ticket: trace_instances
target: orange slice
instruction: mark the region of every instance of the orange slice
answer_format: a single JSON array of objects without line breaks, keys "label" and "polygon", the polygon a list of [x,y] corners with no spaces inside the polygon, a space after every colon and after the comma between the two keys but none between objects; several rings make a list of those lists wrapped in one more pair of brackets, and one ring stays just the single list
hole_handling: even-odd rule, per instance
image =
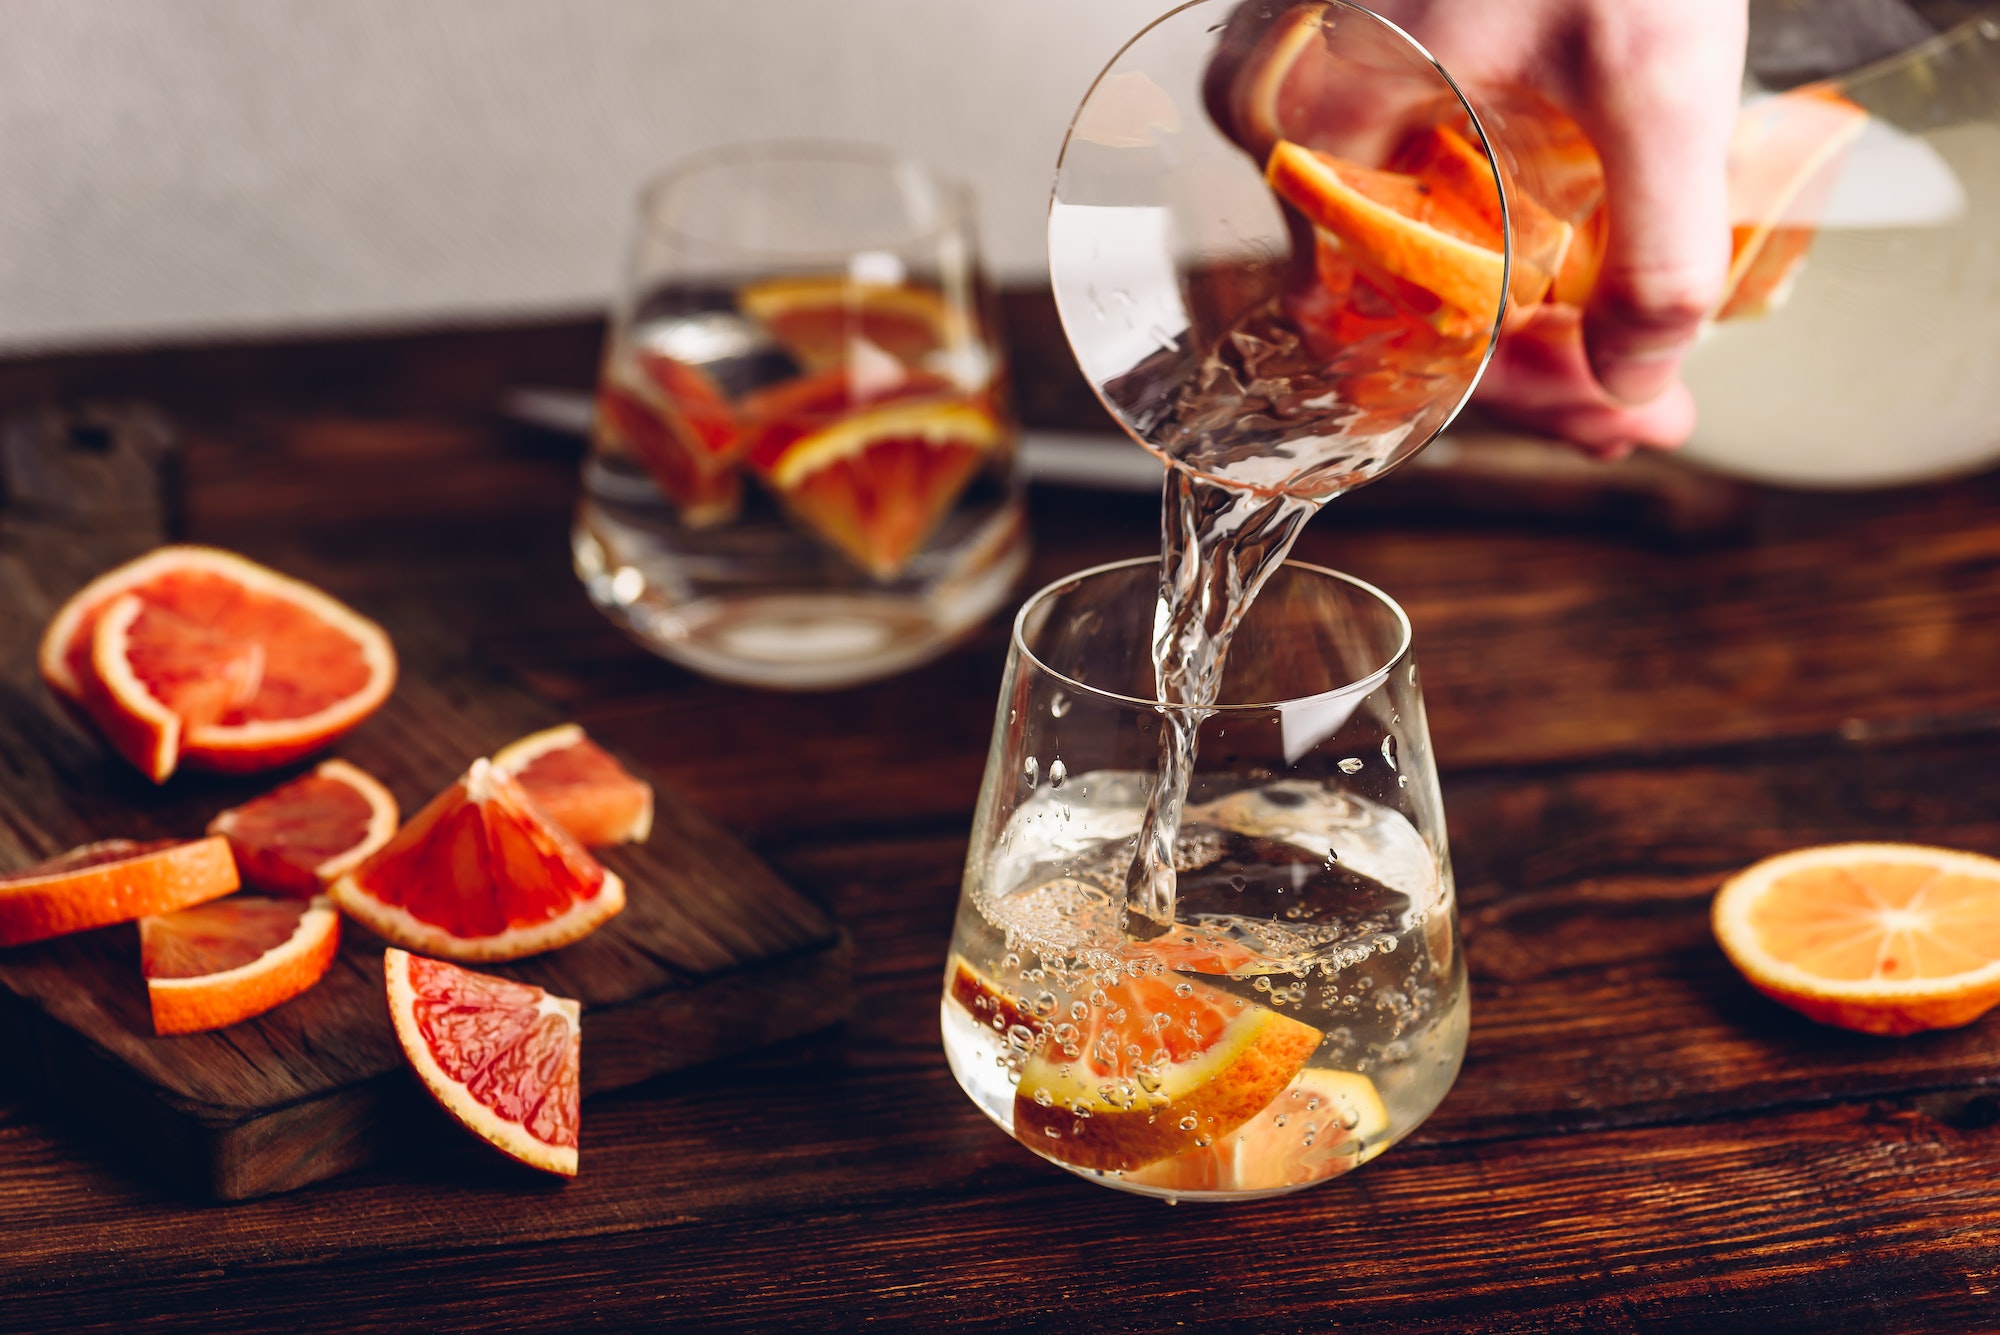
[{"label": "orange slice", "polygon": [[1732,257],[1726,291],[1714,317],[1719,320],[1763,315],[1781,304],[1812,240],[1820,214],[1830,196],[1846,151],[1867,124],[1868,112],[1827,87],[1816,84],[1746,104],[1738,116],[1730,145],[1728,186],[1732,229]]},{"label": "orange slice", "polygon": [[312,896],[387,843],[397,829],[399,811],[393,796],[375,779],[357,767],[336,759],[243,805],[223,811],[210,822],[207,833],[226,836],[245,884],[262,891],[303,897]]},{"label": "orange slice", "polygon": [[2000,1001],[2000,860],[1937,848],[1896,844],[1839,844],[1797,850],[1758,862],[1724,884],[1712,904],[1713,931],[1727,957],[1759,991],[1817,1021],[1865,1032],[1892,1035],[1968,1024]]},{"label": "orange slice", "polygon": [[[1496,250],[1504,226],[1510,225],[1515,258],[1509,281],[1509,301],[1518,313],[1544,299],[1571,246],[1574,228],[1543,206],[1515,180],[1508,180],[1508,215],[1503,219],[1493,165],[1482,150],[1449,125],[1435,125],[1418,132],[1405,141],[1390,165],[1397,171],[1411,175],[1430,187],[1433,212],[1451,211],[1473,222],[1478,240]],[[1460,235],[1474,232],[1461,224]]]},{"label": "orange slice", "polygon": [[69,600],[50,623],[39,648],[39,669],[50,688],[94,720],[117,749],[156,782],[165,780],[181,762],[232,773],[279,766],[319,749],[360,723],[387,698],[397,673],[394,652],[383,630],[317,589],[222,550],[169,545],[100,576]]},{"label": "orange slice", "polygon": [[338,951],[339,917],[324,896],[307,901],[239,895],[139,921],[142,963],[156,1034],[182,1034],[223,1028],[269,1011],[305,991],[323,978]]},{"label": "orange slice", "polygon": [[384,964],[388,1008],[402,1052],[425,1088],[448,1114],[482,1140],[521,1163],[565,1177],[577,1175],[580,1119],[580,1007],[577,1001],[551,995],[541,988],[473,972],[392,948],[385,951]]},{"label": "orange slice", "polygon": [[690,527],[710,527],[733,519],[741,503],[741,478],[735,466],[743,440],[729,401],[704,371],[655,351],[639,349],[627,351],[608,363],[599,390],[593,429],[602,448],[630,455],[644,467]]},{"label": "orange slice", "polygon": [[1388,1145],[1389,1113],[1371,1081],[1364,1074],[1308,1068],[1279,1096],[1237,1130],[1202,1147],[1124,1174],[1126,1181],[1150,1187],[1180,1191],[1261,1192],[1300,1187],[1341,1174],[1368,1161]]},{"label": "orange slice", "polygon": [[793,514],[873,577],[894,578],[921,547],[986,460],[1007,438],[992,409],[971,397],[922,393],[939,382],[936,377],[913,378],[900,385],[892,398],[861,398],[841,372],[830,372],[766,392],[754,402],[761,421],[748,456],[753,467]]},{"label": "orange slice", "polygon": [[509,745],[491,757],[495,769],[516,779],[540,808],[587,848],[646,841],[653,819],[653,793],[650,785],[632,776],[618,761],[591,740],[579,725],[567,724],[532,734]]},{"label": "orange slice", "polygon": [[190,841],[137,842],[118,838],[89,844],[41,864],[0,877],[0,947],[17,945],[187,907],[224,896],[238,887],[238,876],[227,841],[217,836]]},{"label": "orange slice", "polygon": [[[1089,1003],[1084,1018],[1040,1026],[1041,1041],[1024,1066],[1014,1105],[1015,1134],[1023,1143],[1060,1162],[1084,1168],[1127,1171],[1205,1146],[1234,1131],[1266,1107],[1294,1080],[1323,1037],[1319,1030],[1259,1005],[1167,972],[1120,978]],[[1012,1004],[997,987],[974,973],[971,992],[988,994],[988,1013]],[[977,1008],[969,1008],[983,1024],[992,1021]]]},{"label": "orange slice", "polygon": [[1475,323],[1489,322],[1499,313],[1506,262],[1496,240],[1455,201],[1442,198],[1414,176],[1370,169],[1311,151],[1289,141],[1279,141],[1272,150],[1265,172],[1271,188],[1358,262],[1422,289]]},{"label": "orange slice", "polygon": [[912,285],[863,282],[838,274],[775,278],[747,285],[737,295],[739,309],[763,326],[808,372],[836,367],[852,358],[863,343],[914,367],[930,354],[967,338],[965,320],[936,290]]},{"label": "orange slice", "polygon": [[624,908],[624,885],[535,804],[516,781],[482,758],[419,812],[383,848],[334,883],[329,892],[340,909],[391,943],[459,961],[501,961],[548,951],[580,939]]}]

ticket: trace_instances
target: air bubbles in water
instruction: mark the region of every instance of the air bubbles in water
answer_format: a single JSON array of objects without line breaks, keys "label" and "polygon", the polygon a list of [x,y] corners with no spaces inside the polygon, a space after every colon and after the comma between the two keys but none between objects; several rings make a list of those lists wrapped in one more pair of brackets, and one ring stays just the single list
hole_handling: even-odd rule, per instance
[{"label": "air bubbles in water", "polygon": [[1392,770],[1397,768],[1395,740],[1393,734],[1384,737],[1381,747],[1381,753],[1384,760]]},{"label": "air bubbles in water", "polygon": [[1342,759],[1339,763],[1339,767],[1343,773],[1352,774],[1359,772],[1364,766],[1364,762],[1357,758],[1350,757]]},{"label": "air bubbles in water", "polygon": [[1038,784],[1040,775],[1039,761],[1035,756],[1029,755],[1023,763],[1023,778],[1027,785],[1032,788]]},{"label": "air bubbles in water", "polygon": [[1048,771],[1049,783],[1052,789],[1061,789],[1066,782],[1068,777],[1067,768],[1062,759],[1058,758],[1052,761]]},{"label": "air bubbles in water", "polygon": [[1052,696],[1049,706],[1049,711],[1052,717],[1060,719],[1066,716],[1071,707],[1071,702],[1067,696],[1061,692],[1057,692]]}]

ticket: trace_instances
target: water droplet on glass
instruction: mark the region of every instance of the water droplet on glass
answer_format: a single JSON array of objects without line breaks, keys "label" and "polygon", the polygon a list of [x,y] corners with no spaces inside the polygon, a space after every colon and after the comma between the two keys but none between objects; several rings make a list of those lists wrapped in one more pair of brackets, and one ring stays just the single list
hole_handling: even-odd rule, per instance
[{"label": "water droplet on glass", "polygon": [[1060,692],[1056,692],[1050,701],[1049,710],[1052,717],[1060,719],[1066,716],[1071,707],[1071,702],[1067,696]]},{"label": "water droplet on glass", "polygon": [[1058,758],[1053,760],[1049,768],[1048,775],[1050,786],[1054,789],[1059,789],[1067,782],[1068,774],[1066,766],[1062,760]]},{"label": "water droplet on glass", "polygon": [[1386,735],[1383,740],[1381,747],[1381,753],[1384,760],[1392,770],[1398,767],[1395,754],[1395,739],[1393,735]]},{"label": "water droplet on glass", "polygon": [[1030,754],[1025,760],[1023,766],[1023,777],[1027,785],[1032,788],[1038,784],[1040,772],[1038,759]]},{"label": "water droplet on glass", "polygon": [[1350,757],[1340,760],[1339,767],[1343,773],[1351,774],[1359,772],[1364,766],[1364,762],[1357,758]]}]

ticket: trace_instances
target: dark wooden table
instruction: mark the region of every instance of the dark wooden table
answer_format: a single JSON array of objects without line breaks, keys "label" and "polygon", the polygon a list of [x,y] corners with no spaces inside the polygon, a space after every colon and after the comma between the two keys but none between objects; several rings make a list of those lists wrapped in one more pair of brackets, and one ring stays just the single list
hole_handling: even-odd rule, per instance
[{"label": "dark wooden table", "polygon": [[[1300,553],[1379,583],[1411,611],[1445,791],[1475,998],[1472,1049],[1455,1091],[1414,1137],[1353,1177],[1260,1206],[1175,1207],[1092,1188],[1032,1158],[989,1126],[952,1084],[937,1044],[938,983],[1005,643],[998,621],[931,668],[833,697],[765,694],[709,683],[645,655],[598,618],[568,575],[565,534],[578,457],[575,442],[505,423],[491,408],[508,383],[587,384],[598,331],[582,324],[475,333],[45,360],[0,366],[0,407],[94,398],[160,403],[187,430],[182,529],[311,577],[365,608],[422,606],[591,728],[618,740],[842,917],[856,940],[857,997],[845,1029],[588,1102],[581,1178],[539,1189],[465,1159],[416,1153],[340,1181],[230,1207],[190,1207],[0,1085],[0,1328],[346,1331],[380,1327],[1004,1328],[1521,1329],[1964,1330],[2000,1326],[2000,1017],[1956,1032],[1885,1041],[1818,1027],[1759,998],[1725,964],[1706,928],[1707,899],[1724,875],[1763,854],[1830,839],[1915,839],[2000,855],[2000,475],[1868,496],[1731,492],[1728,522],[1675,530],[1627,506],[1563,505],[1564,518],[1442,503],[1416,483],[1318,518]],[[1154,502],[1048,490],[1035,494],[1036,580],[1156,547]],[[1087,418],[1040,305],[1016,308],[1030,419],[1058,426]]]}]

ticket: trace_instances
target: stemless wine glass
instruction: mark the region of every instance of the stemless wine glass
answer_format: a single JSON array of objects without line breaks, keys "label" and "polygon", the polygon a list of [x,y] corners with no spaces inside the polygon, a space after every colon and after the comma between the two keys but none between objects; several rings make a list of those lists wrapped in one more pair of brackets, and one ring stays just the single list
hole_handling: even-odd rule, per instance
[{"label": "stemless wine glass", "polygon": [[1292,561],[1275,573],[1239,628],[1216,704],[1201,710],[1202,743],[1175,852],[1179,891],[1171,925],[1126,916],[1123,880],[1156,778],[1161,731],[1183,707],[1155,702],[1150,654],[1158,570],[1149,558],[1092,568],[1039,591],[1018,614],[971,842],[941,1006],[944,1046],[957,1081],[991,1119],[1041,1157],[1106,1185],[1168,1198],[1246,1199],[1294,1190],[1354,1169],[1408,1133],[1438,1104],[1456,1077],[1467,1040],[1468,1002],[1441,804],[1406,615],[1381,592],[1344,574]]},{"label": "stemless wine glass", "polygon": [[891,674],[931,658],[1004,601],[1027,557],[1012,419],[991,296],[976,257],[968,192],[903,155],[859,144],[789,143],[719,149],[670,171],[645,191],[629,279],[612,317],[572,551],[592,601],[653,651],[717,678],[786,689],[836,687]]}]

